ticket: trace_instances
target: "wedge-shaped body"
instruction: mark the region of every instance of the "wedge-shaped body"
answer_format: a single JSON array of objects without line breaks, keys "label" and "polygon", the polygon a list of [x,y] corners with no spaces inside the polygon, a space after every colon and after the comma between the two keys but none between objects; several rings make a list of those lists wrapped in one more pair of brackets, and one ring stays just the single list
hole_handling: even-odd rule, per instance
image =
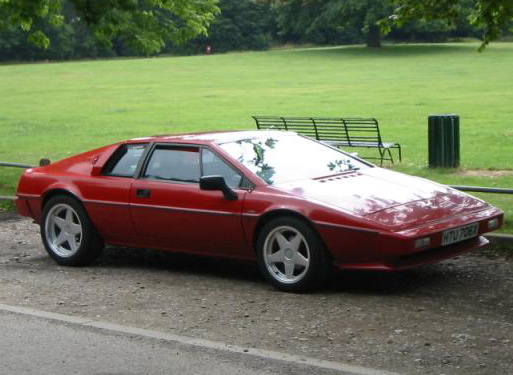
[{"label": "wedge-shaped body", "polygon": [[99,255],[104,244],[141,247],[258,261],[263,274],[278,288],[287,291],[302,291],[314,287],[323,281],[333,266],[343,269],[398,270],[438,261],[485,245],[488,241],[480,235],[501,227],[503,212],[483,201],[440,184],[380,168],[333,148],[294,133],[262,131],[161,136],[129,140],[88,152],[42,167],[26,170],[19,183],[17,205],[20,214],[32,217],[41,225],[42,239],[49,254],[62,265],[84,265]]}]

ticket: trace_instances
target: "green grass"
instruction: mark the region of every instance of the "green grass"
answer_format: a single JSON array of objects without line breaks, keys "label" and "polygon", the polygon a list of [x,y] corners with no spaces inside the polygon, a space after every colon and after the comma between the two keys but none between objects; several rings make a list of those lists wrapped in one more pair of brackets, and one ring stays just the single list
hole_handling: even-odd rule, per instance
[{"label": "green grass", "polygon": [[[513,84],[513,44],[504,43],[492,45],[482,54],[475,52],[479,44],[461,44],[388,46],[379,50],[354,47],[298,49],[204,56],[9,65],[0,66],[0,161],[35,163],[42,157],[57,159],[122,139],[155,134],[220,129],[254,128],[250,115],[257,114],[340,116],[371,116],[379,119],[385,140],[399,141],[404,146],[404,161],[396,169],[451,184],[513,187],[513,176],[493,177],[465,177],[451,172],[427,169],[427,116],[434,113],[455,113],[461,115],[461,161],[463,169],[513,169]],[[0,194],[13,194],[19,171],[0,167]],[[485,195],[486,199],[504,209],[510,218],[513,214],[513,196]],[[506,229],[513,233],[513,223],[509,220]]]}]

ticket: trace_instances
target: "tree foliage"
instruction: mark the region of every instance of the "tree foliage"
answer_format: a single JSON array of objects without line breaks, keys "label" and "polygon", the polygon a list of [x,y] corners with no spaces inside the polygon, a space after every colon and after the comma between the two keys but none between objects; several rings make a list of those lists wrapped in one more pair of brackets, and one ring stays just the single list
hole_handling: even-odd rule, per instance
[{"label": "tree foliage", "polygon": [[[282,32],[286,35],[297,35],[301,32],[308,39],[317,34],[322,34],[337,32],[345,33],[359,31],[366,36],[368,46],[377,45],[377,31],[374,25],[379,25],[381,30],[387,33],[393,30],[409,29],[414,30],[423,26],[428,26],[425,31],[431,28],[448,31],[465,29],[471,34],[477,30],[481,31],[480,36],[483,41],[482,48],[491,41],[498,39],[513,23],[513,0],[359,0],[266,0],[275,4],[278,11],[278,19]],[[469,24],[473,28],[469,32]]]},{"label": "tree foliage", "polygon": [[468,23],[461,15],[469,12],[463,8],[461,13],[454,18],[458,20],[453,26],[444,21],[436,20],[410,19],[396,28],[392,22],[386,24],[387,28],[383,28],[383,20],[393,14],[395,8],[392,0],[271,0],[274,4],[280,34],[283,38],[318,43],[360,43],[364,42],[370,47],[377,47],[381,45],[382,32],[391,33],[392,38],[403,40],[441,41],[456,31],[464,30],[469,36],[472,30],[467,30]]},{"label": "tree foliage", "polygon": [[511,27],[513,19],[513,0],[425,0],[421,1],[415,0],[392,0],[396,8],[394,13],[391,19],[395,24],[400,26],[412,20],[421,19],[430,21],[433,20],[444,20],[451,23],[455,23],[466,9],[471,9],[468,15],[468,19],[473,26],[484,31],[482,39],[483,39],[482,49],[491,41],[498,39],[507,29]]},{"label": "tree foliage", "polygon": [[210,45],[214,53],[232,50],[267,49],[272,43],[307,42],[319,44],[346,44],[363,43],[377,48],[384,34],[388,40],[435,42],[454,37],[477,37],[483,40],[483,46],[500,36],[513,22],[513,0],[247,0],[0,0],[0,60],[42,60],[148,55],[160,52],[184,54],[205,52],[206,46]]},{"label": "tree foliage", "polygon": [[393,9],[388,0],[330,0],[326,1],[320,0],[278,0],[274,2],[277,15],[277,21],[283,35],[299,36],[303,35],[308,40],[320,42],[327,37],[336,34],[349,36],[349,39],[364,38],[368,46],[375,47],[380,47],[380,31],[378,27],[378,21],[390,14]]},{"label": "tree foliage", "polygon": [[187,53],[199,53],[204,52],[207,45],[211,47],[213,52],[224,52],[232,50],[260,50],[268,48],[273,38],[272,34],[275,27],[269,4],[256,2],[253,0],[220,0],[219,5],[221,12],[212,23],[209,30],[208,36],[201,36],[194,39],[181,46],[171,46],[170,52],[183,51]]},{"label": "tree foliage", "polygon": [[[147,51],[136,49],[122,36],[113,37],[111,44],[100,43],[94,36],[87,24],[80,19],[74,5],[64,0],[62,11],[64,17],[63,24],[59,26],[44,23],[39,26],[42,32],[50,38],[52,42],[48,48],[44,49],[38,48],[28,42],[25,33],[18,27],[12,26],[0,31],[0,60],[16,61],[29,60],[46,60],[87,58],[121,56],[134,56],[147,55]],[[267,49],[272,41],[275,28],[274,20],[269,4],[258,3],[252,0],[221,0],[218,4],[221,11],[210,25],[208,36],[200,35],[179,45],[176,41],[169,41],[161,52],[177,54],[205,53],[206,45],[210,45],[214,53],[223,52],[231,50],[251,50]]]},{"label": "tree foliage", "polygon": [[96,37],[106,45],[111,45],[113,39],[121,38],[132,47],[148,54],[160,51],[169,40],[179,43],[200,34],[206,34],[209,25],[219,11],[216,0],[0,0],[0,27],[20,30],[27,33],[29,40],[38,46],[48,48],[50,44],[50,35],[45,32],[44,25],[60,26],[65,23],[64,8],[67,3],[71,6],[75,15],[74,19],[68,21],[77,21],[84,22]]}]

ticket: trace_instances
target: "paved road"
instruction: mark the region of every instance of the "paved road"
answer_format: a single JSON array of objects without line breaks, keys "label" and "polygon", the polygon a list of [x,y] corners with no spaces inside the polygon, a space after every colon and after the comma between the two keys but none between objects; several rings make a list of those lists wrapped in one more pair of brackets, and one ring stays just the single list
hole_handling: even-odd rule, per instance
[{"label": "paved road", "polygon": [[220,349],[207,348],[203,345],[189,345],[165,339],[165,335],[159,338],[149,337],[143,333],[130,334],[131,327],[120,327],[105,329],[88,326],[78,319],[71,324],[69,317],[63,317],[67,322],[5,311],[0,308],[0,331],[2,335],[0,342],[0,374],[6,375],[15,374],[45,374],[126,375],[144,374],[245,375],[304,374],[379,375],[379,371],[366,371],[365,369],[353,371],[335,370],[288,361],[282,361],[254,355],[237,353]]}]

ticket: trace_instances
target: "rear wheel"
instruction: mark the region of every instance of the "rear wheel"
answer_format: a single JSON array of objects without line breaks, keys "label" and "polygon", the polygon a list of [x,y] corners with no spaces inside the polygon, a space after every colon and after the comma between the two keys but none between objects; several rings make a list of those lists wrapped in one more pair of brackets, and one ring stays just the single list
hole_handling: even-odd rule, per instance
[{"label": "rear wheel", "polygon": [[48,201],[44,208],[41,224],[41,234],[44,245],[49,255],[58,263],[62,265],[75,266],[79,266],[88,264],[98,257],[101,253],[103,249],[103,242],[96,231],[84,209],[78,201],[68,196],[56,196]]},{"label": "rear wheel", "polygon": [[293,217],[283,217],[271,220],[263,228],[258,238],[257,246],[259,266],[265,277],[279,290],[290,292],[305,292],[318,286],[326,279],[330,270],[329,258],[318,235],[308,224],[301,220]]}]

